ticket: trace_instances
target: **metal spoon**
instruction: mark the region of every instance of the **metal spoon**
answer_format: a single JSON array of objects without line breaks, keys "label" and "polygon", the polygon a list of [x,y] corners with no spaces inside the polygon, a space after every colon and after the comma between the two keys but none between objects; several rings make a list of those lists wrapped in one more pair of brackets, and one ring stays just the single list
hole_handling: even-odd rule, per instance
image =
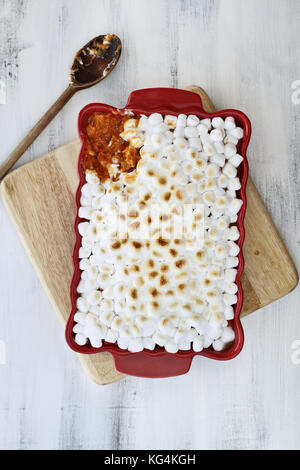
[{"label": "metal spoon", "polygon": [[114,68],[118,61],[121,54],[122,45],[120,40],[115,34],[109,34],[96,37],[88,43],[76,54],[70,71],[69,86],[58,99],[8,157],[0,167],[0,180],[5,175],[52,120],[63,107],[78,90],[84,89],[93,86],[105,78]]}]

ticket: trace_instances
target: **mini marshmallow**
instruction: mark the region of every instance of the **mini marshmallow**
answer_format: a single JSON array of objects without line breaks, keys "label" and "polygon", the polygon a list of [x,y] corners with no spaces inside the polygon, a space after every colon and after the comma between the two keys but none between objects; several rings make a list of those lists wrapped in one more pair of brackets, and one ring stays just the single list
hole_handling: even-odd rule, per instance
[{"label": "mini marshmallow", "polygon": [[117,341],[118,346],[119,348],[125,350],[123,349],[128,349],[129,343],[129,338],[125,337],[119,337]]},{"label": "mini marshmallow", "polygon": [[155,134],[159,134],[166,133],[167,129],[168,131],[168,126],[164,123],[163,122],[159,124],[154,127],[153,128],[153,133]]},{"label": "mini marshmallow", "polygon": [[74,316],[74,321],[75,321],[80,324],[83,325],[86,323],[86,319],[87,317],[86,313],[83,313],[78,311]]},{"label": "mini marshmallow", "polygon": [[235,281],[237,273],[237,270],[232,268],[230,269],[226,269],[224,275],[224,279],[226,283],[233,283]]},{"label": "mini marshmallow", "polygon": [[175,137],[174,143],[175,147],[179,148],[178,149],[183,151],[184,150],[188,148],[188,142],[185,138],[181,137],[177,137],[176,139]]},{"label": "mini marshmallow", "polygon": [[229,190],[232,190],[237,191],[241,188],[241,184],[239,178],[234,177],[229,180],[229,182],[228,186]]},{"label": "mini marshmallow", "polygon": [[162,347],[166,344],[168,340],[167,336],[162,333],[157,331],[152,337],[153,341],[158,345]]},{"label": "mini marshmallow", "polygon": [[224,294],[223,299],[224,302],[226,306],[228,306],[233,305],[237,303],[237,296],[233,294]]},{"label": "mini marshmallow", "polygon": [[198,137],[199,133],[197,128],[195,127],[186,127],[184,131],[184,136],[188,139],[190,138],[194,138]]},{"label": "mini marshmallow", "polygon": [[236,294],[238,290],[237,286],[236,284],[232,282],[233,283],[225,283],[225,292],[228,294]]},{"label": "mini marshmallow", "polygon": [[186,126],[187,122],[187,116],[184,114],[179,114],[179,116],[177,118],[177,127],[183,126],[184,127]]},{"label": "mini marshmallow", "polygon": [[224,154],[225,146],[223,142],[216,142],[214,143],[216,151],[216,152],[220,154]]},{"label": "mini marshmallow", "polygon": [[210,131],[212,126],[212,122],[210,118],[206,118],[201,120],[201,124],[205,125],[207,127],[208,131]]},{"label": "mini marshmallow", "polygon": [[76,334],[74,339],[75,339],[76,344],[80,345],[78,346],[82,346],[86,345],[87,341],[87,340],[86,336],[80,333],[79,333],[77,334]]},{"label": "mini marshmallow", "polygon": [[220,171],[218,165],[215,164],[215,163],[211,163],[207,165],[205,170],[206,176],[210,178],[214,178],[218,176]]},{"label": "mini marshmallow", "polygon": [[84,196],[81,196],[80,201],[81,206],[90,207],[91,207],[92,201],[92,197],[88,198]]},{"label": "mini marshmallow", "polygon": [[224,153],[226,157],[226,158],[230,158],[234,156],[237,152],[236,146],[232,143],[229,143],[225,145]]},{"label": "mini marshmallow", "polygon": [[233,117],[226,117],[225,120],[224,126],[227,131],[231,131],[236,127],[235,120]]},{"label": "mini marshmallow", "polygon": [[183,341],[185,340],[178,342],[178,349],[182,351],[187,351],[191,349],[191,344],[187,341]]},{"label": "mini marshmallow", "polygon": [[233,257],[231,256],[226,258],[226,268],[234,268],[238,266],[238,259],[237,257]]},{"label": "mini marshmallow", "polygon": [[210,136],[212,141],[215,142],[222,142],[225,134],[224,130],[221,128],[219,127],[211,131]]},{"label": "mini marshmallow", "polygon": [[144,349],[153,350],[155,349],[155,344],[154,340],[150,337],[144,337],[146,338],[142,338],[142,342],[143,346]]},{"label": "mini marshmallow", "polygon": [[241,208],[243,204],[243,201],[239,199],[235,198],[230,203],[228,208],[231,213],[233,214],[237,214]]},{"label": "mini marshmallow", "polygon": [[243,138],[244,134],[244,132],[242,128],[238,127],[235,128],[230,131],[231,136],[232,135],[239,140]]},{"label": "mini marshmallow", "polygon": [[[218,118],[200,120],[195,116],[163,116],[155,112],[150,117],[130,118],[124,123],[124,136],[130,145],[140,149],[140,158],[135,171],[118,175],[119,169],[115,162],[108,168],[110,176],[119,175],[116,182],[106,180],[103,184],[94,172],[86,171],[86,183],[81,195],[81,205],[78,215],[87,222],[79,224],[78,229],[81,236],[80,259],[81,278],[78,284],[78,311],[75,316],[74,335],[83,335],[78,340],[84,345],[89,340],[92,347],[100,348],[103,340],[113,343],[117,341],[120,348],[136,352],[147,348],[153,350],[157,344],[171,353],[192,349],[197,353],[219,341],[225,344],[221,336],[234,314],[232,306],[236,303],[237,288],[235,280],[238,262],[237,254],[239,233],[236,226],[229,226],[236,222],[241,203],[235,193],[241,188],[236,169],[243,159],[236,152],[236,146],[241,130],[230,133],[236,129],[235,120]],[[202,205],[206,232],[202,250],[191,237],[196,223],[195,213],[185,221],[183,243],[179,235],[176,244],[172,238],[174,233],[170,219],[158,219],[169,216],[165,210],[159,212],[157,220],[147,214],[147,208],[153,204],[169,203]],[[139,226],[148,227],[148,235],[140,241],[137,236]],[[128,223],[120,241],[118,237],[118,223],[122,221]],[[172,213],[177,232],[180,220],[179,214]],[[155,262],[148,269],[144,269],[146,261],[151,259]],[[129,213],[133,207],[137,215],[132,217]],[[186,266],[179,267],[181,260],[186,260]],[[160,224],[164,235],[160,240]]]},{"label": "mini marshmallow", "polygon": [[215,152],[216,153],[215,147],[213,146],[214,145],[208,142],[204,142],[203,145],[203,149],[204,153],[208,156],[212,156]]},{"label": "mini marshmallow", "polygon": [[228,252],[231,257],[235,257],[239,254],[240,250],[239,246],[234,242],[232,241],[228,241],[227,244]]},{"label": "mini marshmallow", "polygon": [[162,318],[158,324],[158,327],[161,332],[169,336],[173,336],[174,335],[176,330],[171,321],[166,317],[164,318]]},{"label": "mini marshmallow", "polygon": [[232,226],[226,231],[226,235],[227,239],[233,241],[237,241],[239,239],[240,235],[240,233],[237,227],[236,226]]},{"label": "mini marshmallow", "polygon": [[97,185],[101,182],[100,181],[98,177],[94,172],[87,170],[86,173],[86,182],[91,184],[93,185]]},{"label": "mini marshmallow", "polygon": [[213,341],[213,340],[210,336],[206,335],[204,335],[203,340],[203,344],[204,348],[208,348],[212,345]]},{"label": "mini marshmallow", "polygon": [[224,315],[227,321],[228,320],[232,320],[234,317],[234,310],[232,306],[226,306],[224,311]]},{"label": "mini marshmallow", "polygon": [[170,340],[166,342],[165,347],[166,351],[170,353],[171,353],[175,354],[174,353],[178,352],[178,346],[174,341],[170,341]]},{"label": "mini marshmallow", "polygon": [[223,169],[223,174],[230,178],[235,178],[237,171],[235,167],[229,163],[226,163],[226,164]]},{"label": "mini marshmallow", "polygon": [[89,223],[87,222],[83,222],[78,224],[78,230],[80,234],[82,237],[87,235],[88,227],[89,227]]},{"label": "mini marshmallow", "polygon": [[102,295],[100,291],[98,291],[94,290],[90,292],[87,297],[87,300],[90,305],[97,305],[100,301],[102,297]]},{"label": "mini marshmallow", "polygon": [[161,114],[158,113],[154,113],[150,115],[148,119],[148,124],[152,127],[156,126],[161,123],[163,122],[163,118]]},{"label": "mini marshmallow", "polygon": [[177,124],[177,117],[175,116],[170,115],[166,115],[164,119],[164,123],[168,126],[169,129],[175,129]]},{"label": "mini marshmallow", "polygon": [[202,123],[198,125],[197,128],[199,135],[202,136],[208,134],[209,129],[208,128],[205,124]]},{"label": "mini marshmallow", "polygon": [[204,343],[203,338],[202,336],[198,335],[194,340],[192,344],[192,345],[194,352],[200,352],[202,351],[204,347]]},{"label": "mini marshmallow", "polygon": [[243,161],[243,157],[241,155],[237,154],[236,154],[230,158],[229,161],[230,164],[237,168],[242,162]]},{"label": "mini marshmallow", "polygon": [[85,299],[81,297],[80,296],[77,300],[77,304],[76,302],[77,308],[78,310],[83,313],[87,313],[89,309],[89,302]]},{"label": "mini marshmallow", "polygon": [[94,337],[89,338],[91,345],[94,348],[101,348],[103,343],[101,339],[93,336]]},{"label": "mini marshmallow", "polygon": [[84,197],[89,198],[91,198],[93,194],[94,188],[92,184],[88,183],[87,183],[83,185],[81,189],[81,193]]},{"label": "mini marshmallow", "polygon": [[187,118],[187,126],[189,126],[196,127],[200,122],[199,118],[195,115],[189,115]]},{"label": "mini marshmallow", "polygon": [[221,325],[217,326],[213,325],[209,325],[208,329],[206,334],[213,340],[216,340],[220,338],[222,334],[223,330]]},{"label": "mini marshmallow", "polygon": [[187,140],[189,140],[189,144],[191,148],[194,148],[199,151],[203,149],[201,139],[198,137],[192,137]]},{"label": "mini marshmallow", "polygon": [[218,177],[218,184],[220,188],[226,188],[228,185],[229,180],[228,179],[226,175],[222,174]]},{"label": "mini marshmallow", "polygon": [[92,208],[90,207],[80,207],[78,213],[78,214],[80,218],[90,220],[92,218],[93,212]]},{"label": "mini marshmallow", "polygon": [[217,153],[211,157],[211,162],[219,166],[219,167],[223,167],[225,163],[225,157],[222,155],[218,153]]},{"label": "mini marshmallow", "polygon": [[184,137],[185,133],[185,127],[181,126],[180,126],[176,127],[176,128],[173,133],[175,137]]},{"label": "mini marshmallow", "polygon": [[77,323],[73,328],[73,332],[77,334],[77,333],[81,333],[82,334],[84,330],[84,329],[83,325],[81,325]]},{"label": "mini marshmallow", "polygon": [[233,144],[235,147],[238,143],[238,139],[234,137],[234,136],[229,133],[227,133],[225,137],[223,142],[224,142],[225,145],[229,144]]},{"label": "mini marshmallow", "polygon": [[223,350],[225,345],[224,346],[224,342],[221,340],[215,340],[213,343],[213,349],[218,352]]},{"label": "mini marshmallow", "polygon": [[221,341],[225,342],[223,343],[228,343],[234,341],[235,337],[235,333],[232,327],[226,327],[223,332],[223,333],[221,337]]}]

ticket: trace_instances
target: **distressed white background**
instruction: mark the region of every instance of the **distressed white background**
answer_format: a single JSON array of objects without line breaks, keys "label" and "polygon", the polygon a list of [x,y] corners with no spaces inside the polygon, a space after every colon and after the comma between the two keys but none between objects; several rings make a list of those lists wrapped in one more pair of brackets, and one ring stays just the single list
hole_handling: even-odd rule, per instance
[{"label": "distressed white background", "polygon": [[[130,91],[138,87],[202,85],[213,98],[218,108],[233,107],[246,111],[253,123],[253,137],[248,154],[253,177],[298,267],[300,262],[299,190],[300,156],[300,105],[292,104],[292,82],[300,78],[300,1],[293,0],[0,0],[0,80],[6,83],[6,104],[0,104],[1,161],[6,156],[67,85],[68,69],[75,51],[95,35],[110,32],[118,33],[124,43],[124,51],[118,67],[109,78],[96,87],[77,94],[19,162],[21,164],[75,138],[77,113],[87,102],[98,101],[123,106]],[[95,386],[85,375],[73,353],[67,348],[61,327],[0,201],[1,260],[0,265],[0,339],[6,342],[7,365],[0,365],[0,449],[47,449],[272,449],[285,448],[300,449],[300,365],[292,364],[292,342],[300,338],[300,288],[279,301],[243,320],[246,336],[245,349],[234,362],[220,363],[197,357],[189,374],[175,379],[149,380],[130,378],[106,387]]]}]

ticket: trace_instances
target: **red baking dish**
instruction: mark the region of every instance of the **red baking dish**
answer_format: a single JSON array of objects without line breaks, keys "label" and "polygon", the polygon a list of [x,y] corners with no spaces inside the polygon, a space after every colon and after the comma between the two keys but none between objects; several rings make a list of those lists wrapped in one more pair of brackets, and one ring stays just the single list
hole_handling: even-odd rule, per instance
[{"label": "red baking dish", "polygon": [[240,279],[244,269],[244,260],[242,252],[242,248],[245,236],[244,219],[246,208],[246,187],[248,175],[248,165],[246,153],[251,134],[251,123],[245,114],[237,110],[231,109],[223,110],[212,113],[204,112],[200,96],[195,93],[178,89],[164,88],[149,88],[135,91],[131,93],[125,108],[119,110],[109,105],[97,103],[89,104],[80,111],[78,123],[79,134],[82,144],[78,162],[79,184],[76,195],[76,201],[77,213],[80,206],[81,186],[85,183],[85,179],[81,164],[85,151],[85,143],[84,130],[88,119],[94,112],[106,112],[117,111],[121,113],[129,111],[137,115],[143,114],[148,115],[155,112],[163,114],[177,115],[181,113],[197,115],[201,119],[205,118],[233,116],[240,127],[244,128],[244,137],[237,150],[244,158],[239,170],[239,177],[241,181],[241,188],[238,193],[238,197],[243,200],[243,205],[238,215],[237,226],[240,232],[240,237],[237,243],[241,250],[238,256],[239,262],[236,282],[238,289],[237,296],[238,300],[235,306],[235,315],[232,322],[235,333],[235,340],[229,348],[223,351],[217,352],[210,348],[198,353],[192,351],[183,351],[173,354],[166,352],[164,348],[156,347],[154,351],[145,350],[138,353],[132,353],[126,350],[122,350],[115,344],[106,344],[98,349],[88,346],[79,346],[75,343],[73,334],[74,318],[76,311],[77,287],[81,274],[79,267],[78,253],[81,243],[81,237],[78,231],[78,224],[83,221],[76,215],[74,227],[76,240],[73,252],[73,259],[74,271],[70,289],[71,311],[66,328],[66,340],[70,347],[75,351],[82,354],[92,354],[104,352],[110,352],[114,358],[116,369],[123,373],[136,376],[153,378],[177,376],[188,372],[193,358],[200,355],[209,358],[222,361],[232,359],[238,355],[243,347],[244,337],[242,326],[240,320],[240,314],[243,303],[243,293]]}]

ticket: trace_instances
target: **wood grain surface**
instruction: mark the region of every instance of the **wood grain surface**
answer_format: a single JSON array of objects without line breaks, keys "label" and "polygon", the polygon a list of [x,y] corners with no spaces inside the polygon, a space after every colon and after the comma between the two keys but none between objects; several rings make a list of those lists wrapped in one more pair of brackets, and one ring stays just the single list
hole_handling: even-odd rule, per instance
[{"label": "wood grain surface", "polygon": [[[75,202],[75,192],[78,184],[77,165],[80,143],[76,140],[16,170],[5,177],[1,184],[1,195],[28,254],[47,293],[64,326],[68,318],[70,310],[69,289],[73,269],[71,259],[74,240],[73,225],[76,211]],[[244,247],[245,269],[242,280],[244,295],[244,303],[241,316],[244,316],[278,299],[292,290],[298,282],[297,272],[255,187],[250,179],[247,188],[247,210],[245,220],[246,235]],[[123,376],[115,370],[113,358],[108,352],[92,355],[79,355],[80,360],[88,374],[97,384],[107,384],[119,379]],[[205,111],[213,112],[215,108],[206,93],[199,86],[186,87],[202,96]]]},{"label": "wood grain surface", "polygon": [[[201,84],[213,99],[217,109],[231,107],[245,111],[254,126],[248,153],[251,176],[268,211],[299,270],[300,258],[299,176],[300,172],[300,105],[295,88],[300,78],[300,4],[297,0],[69,0],[0,0],[0,129],[2,162],[67,86],[69,69],[75,52],[90,39],[98,34],[114,31],[122,40],[124,47],[120,62],[109,78],[94,88],[77,93],[25,154],[17,166],[28,163],[77,138],[76,121],[79,110],[88,102],[104,102],[123,107],[131,90],[148,87],[163,86],[184,88],[189,83]],[[6,364],[0,363],[0,449],[7,449],[268,449],[300,449],[300,414],[299,399],[300,365],[297,361],[297,343],[300,339],[300,286],[290,294],[242,320],[245,333],[245,345],[241,354],[233,361],[221,363],[200,358],[194,360],[190,372],[182,377],[159,380],[137,379],[130,376],[105,387],[98,387],[83,371],[76,356],[65,344],[63,329],[22,245],[0,197],[1,256],[0,271],[0,345],[6,346]]]}]

